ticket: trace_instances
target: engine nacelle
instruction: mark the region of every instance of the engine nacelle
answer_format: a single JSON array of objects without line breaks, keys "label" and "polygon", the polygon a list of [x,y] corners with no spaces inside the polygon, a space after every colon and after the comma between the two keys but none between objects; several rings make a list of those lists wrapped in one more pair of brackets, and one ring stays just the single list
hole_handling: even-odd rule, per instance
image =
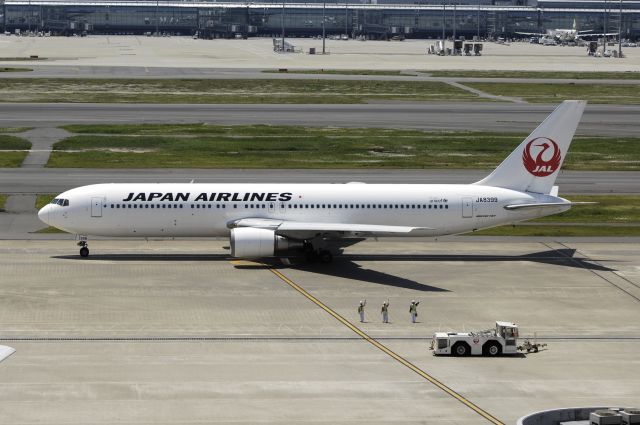
[{"label": "engine nacelle", "polygon": [[279,235],[276,235],[274,230],[248,227],[231,228],[230,238],[231,256],[239,258],[255,258],[272,257],[280,254],[284,254],[295,249],[303,249],[303,241],[295,241]]}]

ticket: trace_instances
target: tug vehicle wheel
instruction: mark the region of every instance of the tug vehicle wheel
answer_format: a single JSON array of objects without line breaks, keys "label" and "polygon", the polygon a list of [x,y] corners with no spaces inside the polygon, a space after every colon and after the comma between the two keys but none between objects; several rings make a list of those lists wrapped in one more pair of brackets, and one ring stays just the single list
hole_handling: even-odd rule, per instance
[{"label": "tug vehicle wheel", "polygon": [[470,348],[466,343],[460,342],[459,342],[452,347],[452,351],[454,355],[459,356],[466,356],[470,355]]},{"label": "tug vehicle wheel", "polygon": [[499,344],[495,342],[489,342],[485,347],[484,351],[485,355],[492,356],[497,356],[501,354],[501,348]]}]

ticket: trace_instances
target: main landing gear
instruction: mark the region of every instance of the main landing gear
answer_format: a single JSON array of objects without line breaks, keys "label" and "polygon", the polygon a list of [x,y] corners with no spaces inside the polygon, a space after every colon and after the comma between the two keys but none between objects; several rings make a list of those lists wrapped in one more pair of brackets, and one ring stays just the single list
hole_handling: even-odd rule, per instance
[{"label": "main landing gear", "polygon": [[89,252],[88,243],[86,240],[81,240],[76,244],[81,247],[79,251],[80,256],[84,258],[88,257],[89,256]]},{"label": "main landing gear", "polygon": [[333,255],[331,251],[327,249],[325,240],[323,239],[321,234],[317,234],[314,238],[306,240],[304,244],[305,259],[306,259],[308,263],[314,263],[319,262],[325,264],[331,263],[333,260]]},{"label": "main landing gear", "polygon": [[305,259],[310,263],[314,263],[318,262],[326,264],[331,263],[333,259],[333,256],[331,252],[326,250],[322,250],[320,251],[308,251],[305,255]]}]

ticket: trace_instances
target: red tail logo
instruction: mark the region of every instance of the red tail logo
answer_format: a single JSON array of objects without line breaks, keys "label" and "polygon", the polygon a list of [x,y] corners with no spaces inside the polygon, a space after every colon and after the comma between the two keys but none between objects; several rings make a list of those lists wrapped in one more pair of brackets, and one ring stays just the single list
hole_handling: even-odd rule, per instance
[{"label": "red tail logo", "polygon": [[[525,168],[533,175],[539,177],[544,177],[553,174],[559,167],[562,160],[560,150],[556,142],[549,138],[545,137],[539,137],[530,141],[525,147],[522,158]],[[534,159],[533,155],[531,151],[533,147],[539,147],[541,148]],[[550,148],[551,148],[550,152],[546,153]]]}]

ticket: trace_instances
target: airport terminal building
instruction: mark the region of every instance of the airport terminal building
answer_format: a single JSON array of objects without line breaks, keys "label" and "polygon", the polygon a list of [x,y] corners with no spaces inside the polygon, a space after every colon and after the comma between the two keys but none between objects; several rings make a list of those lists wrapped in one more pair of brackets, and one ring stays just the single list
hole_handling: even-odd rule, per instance
[{"label": "airport terminal building", "polygon": [[345,35],[373,39],[387,39],[393,37],[420,38],[434,38],[458,36],[470,37],[524,37],[516,32],[539,32],[559,28],[572,28],[574,21],[578,30],[592,30],[596,32],[621,32],[623,38],[633,40],[640,38],[640,1],[565,0],[336,0],[299,2],[288,0],[283,2],[263,0],[259,2],[189,0],[179,1],[157,0],[88,0],[0,0],[0,23],[7,32],[24,31],[49,32],[68,35],[88,33],[117,34],[141,34],[162,33],[188,35],[197,34],[204,38],[258,36],[279,36],[284,32],[288,36],[314,36],[322,33],[323,20],[327,35]]}]

